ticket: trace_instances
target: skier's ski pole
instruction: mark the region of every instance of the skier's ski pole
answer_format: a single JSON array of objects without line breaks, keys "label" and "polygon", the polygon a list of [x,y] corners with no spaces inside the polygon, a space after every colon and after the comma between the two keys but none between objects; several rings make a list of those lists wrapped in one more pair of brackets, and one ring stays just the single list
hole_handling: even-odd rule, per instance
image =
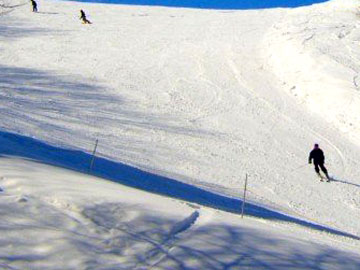
[{"label": "skier's ski pole", "polygon": [[308,165],[307,163],[291,170],[292,173],[294,171],[300,169]]}]

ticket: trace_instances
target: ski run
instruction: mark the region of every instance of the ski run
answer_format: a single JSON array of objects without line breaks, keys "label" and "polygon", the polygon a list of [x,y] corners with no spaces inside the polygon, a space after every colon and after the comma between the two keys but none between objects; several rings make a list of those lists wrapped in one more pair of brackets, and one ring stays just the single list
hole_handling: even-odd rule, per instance
[{"label": "ski run", "polygon": [[[360,12],[357,0],[307,1],[307,5],[292,7],[274,5],[270,8],[197,8],[186,1],[174,1],[174,7],[151,5],[112,4],[46,0],[38,1],[38,12],[32,12],[30,1],[0,0],[0,270],[174,270],[301,269],[326,270],[333,269],[360,270]],[[316,142],[323,151],[331,182],[321,182],[307,158]],[[241,216],[245,178],[247,182],[245,214]],[[84,10],[91,24],[81,24],[80,10]]]}]

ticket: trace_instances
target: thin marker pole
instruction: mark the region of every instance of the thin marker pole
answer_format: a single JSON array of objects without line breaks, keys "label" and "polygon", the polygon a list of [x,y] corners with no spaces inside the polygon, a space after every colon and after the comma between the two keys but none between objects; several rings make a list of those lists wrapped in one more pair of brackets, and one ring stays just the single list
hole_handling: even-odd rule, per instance
[{"label": "thin marker pole", "polygon": [[89,168],[89,173],[90,173],[93,167],[94,162],[95,158],[96,151],[98,143],[98,139],[96,139],[95,145],[92,155],[92,157]]},{"label": "thin marker pole", "polygon": [[247,185],[248,175],[246,174],[244,189],[243,199],[242,206],[241,216],[243,219],[245,205],[246,197]]}]

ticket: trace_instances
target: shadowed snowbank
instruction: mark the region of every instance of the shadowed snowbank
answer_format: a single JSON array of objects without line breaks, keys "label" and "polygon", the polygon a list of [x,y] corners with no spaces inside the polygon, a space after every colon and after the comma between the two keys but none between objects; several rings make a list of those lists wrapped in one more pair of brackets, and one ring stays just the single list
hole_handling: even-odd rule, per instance
[{"label": "shadowed snowbank", "polygon": [[[118,203],[104,203],[86,207],[81,213],[82,219],[75,219],[61,209],[48,204],[42,204],[30,197],[26,203],[8,202],[1,201],[0,213],[8,219],[1,222],[0,250],[7,246],[16,247],[16,255],[12,255],[9,251],[0,254],[0,269],[45,269],[37,265],[46,265],[46,269],[149,269],[154,267],[159,270],[166,269],[187,270],[200,269],[221,270],[242,269],[272,270],[289,269],[312,269],[316,270],[335,269],[356,270],[360,264],[359,259],[356,255],[316,243],[307,243],[298,239],[273,231],[268,227],[266,232],[262,231],[258,222],[250,221],[235,223],[208,223],[186,230],[183,224],[178,227],[180,218],[166,217],[154,211],[145,210],[137,206]],[[42,214],[32,215],[31,224],[18,224],[35,209]],[[177,227],[184,229],[178,233]],[[16,226],[11,222],[17,221]],[[48,244],[52,247],[46,249]],[[53,217],[58,217],[58,222]]]},{"label": "shadowed snowbank", "polygon": [[[101,157],[97,157],[91,174],[122,184],[132,187],[198,204],[235,213],[240,213],[241,209],[241,199],[231,198],[207,191],[185,183],[159,175],[153,174],[125,164],[112,161]],[[9,156],[16,156],[70,169],[87,173],[92,158],[91,154],[86,153],[82,151],[61,148],[50,145],[35,139],[4,131],[0,131],[0,155]],[[251,216],[268,219],[294,223],[299,225],[334,234],[360,240],[359,237],[320,225],[316,224],[280,213],[254,204],[248,203],[246,206],[246,214]]]}]

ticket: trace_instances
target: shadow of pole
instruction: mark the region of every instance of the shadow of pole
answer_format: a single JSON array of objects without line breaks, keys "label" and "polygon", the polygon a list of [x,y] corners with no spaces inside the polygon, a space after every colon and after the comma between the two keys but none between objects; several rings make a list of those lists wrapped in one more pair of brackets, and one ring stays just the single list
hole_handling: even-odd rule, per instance
[{"label": "shadow of pole", "polygon": [[[166,177],[147,172],[131,166],[121,163],[112,161],[101,157],[97,157],[92,171],[94,175],[128,186],[158,194],[194,203],[213,208],[235,213],[241,213],[241,199],[231,198],[210,192],[188,184]],[[66,149],[50,145],[35,139],[9,132],[0,130],[0,156],[16,156],[85,173],[87,173],[92,158],[91,154],[76,150]],[[339,231],[328,227],[313,223],[259,206],[247,202],[245,210],[246,215],[272,220],[276,220],[285,222],[289,222],[317,230],[355,239],[360,240],[358,236]]]}]

